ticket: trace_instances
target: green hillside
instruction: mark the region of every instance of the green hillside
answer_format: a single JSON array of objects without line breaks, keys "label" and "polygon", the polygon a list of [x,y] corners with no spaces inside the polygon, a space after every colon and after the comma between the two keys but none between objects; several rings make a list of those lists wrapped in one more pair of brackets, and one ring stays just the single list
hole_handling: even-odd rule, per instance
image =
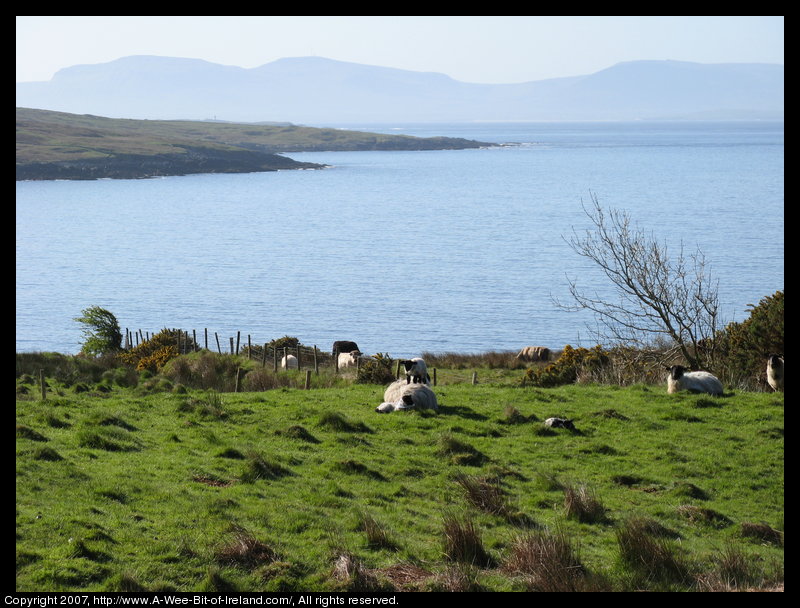
[{"label": "green hillside", "polygon": [[23,108],[16,108],[16,157],[17,179],[93,179],[101,177],[144,177],[192,173],[265,171],[287,169],[319,168],[324,165],[297,162],[278,153],[305,151],[408,150],[460,149],[482,147],[490,144],[457,138],[423,138],[291,125],[271,125],[213,122],[116,119]]},{"label": "green hillside", "polygon": [[[515,379],[521,371],[506,370],[490,384],[470,384],[468,370],[439,370],[439,412],[375,413],[383,395],[383,385],[352,384],[340,376],[312,375],[311,390],[303,390],[304,372],[277,372],[288,381],[282,389],[237,393],[196,390],[155,377],[137,379],[124,372],[125,384],[71,385],[48,378],[48,399],[42,400],[35,379],[21,372],[18,355],[16,427],[16,590],[21,591],[469,591],[703,591],[783,589],[783,394],[740,391],[717,398],[687,394],[668,395],[664,385],[606,386],[586,384],[547,389],[524,388]],[[542,422],[551,415],[571,417],[578,430],[547,429]],[[187,356],[185,363],[225,358],[207,353]],[[248,374],[272,374],[257,367]]]}]

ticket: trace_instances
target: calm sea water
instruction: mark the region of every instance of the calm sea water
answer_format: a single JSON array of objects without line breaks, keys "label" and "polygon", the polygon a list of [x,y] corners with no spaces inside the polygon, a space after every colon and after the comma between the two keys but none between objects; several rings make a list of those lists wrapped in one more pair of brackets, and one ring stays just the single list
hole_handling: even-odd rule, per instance
[{"label": "calm sea water", "polygon": [[72,319],[94,304],[114,312],[122,327],[153,332],[167,326],[218,334],[224,348],[238,330],[259,344],[288,334],[327,350],[334,340],[355,339],[364,352],[408,356],[424,352],[514,350],[526,345],[593,345],[589,316],[559,311],[551,299],[567,297],[567,277],[577,278],[579,285],[608,294],[606,281],[565,245],[563,235],[590,227],[580,205],[594,193],[604,206],[626,209],[639,224],[673,246],[702,247],[720,284],[722,311],[728,321],[745,319],[747,306],[784,287],[784,124],[766,123],[654,123],[407,125],[346,125],[357,129],[426,136],[449,135],[496,143],[515,142],[514,146],[464,151],[316,153],[288,154],[293,158],[332,165],[324,170],[232,175],[201,175],[138,180],[16,182],[16,350],[76,353],[81,348],[81,326]]}]

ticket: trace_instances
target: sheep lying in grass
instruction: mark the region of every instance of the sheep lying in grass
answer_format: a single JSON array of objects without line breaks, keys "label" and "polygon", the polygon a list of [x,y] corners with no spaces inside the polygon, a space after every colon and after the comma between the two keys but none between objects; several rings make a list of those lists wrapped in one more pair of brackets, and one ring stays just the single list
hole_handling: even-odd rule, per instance
[{"label": "sheep lying in grass", "polygon": [[784,360],[783,356],[770,353],[767,364],[767,382],[774,391],[784,391]]},{"label": "sheep lying in grass", "polygon": [[428,375],[426,363],[422,358],[417,357],[409,360],[405,360],[401,361],[406,371],[406,384],[417,383],[430,384],[430,376]]},{"label": "sheep lying in grass", "polygon": [[564,428],[573,431],[577,430],[572,420],[567,419],[563,418],[552,417],[547,419],[543,423],[545,427],[552,428]]},{"label": "sheep lying in grass", "polygon": [[352,351],[344,353],[340,353],[337,360],[339,369],[350,367],[356,367],[358,363],[358,359],[362,353],[357,350]]},{"label": "sheep lying in grass", "polygon": [[295,355],[288,355],[281,358],[281,369],[298,369],[298,361]]},{"label": "sheep lying in grass", "polygon": [[381,413],[388,413],[396,410],[417,409],[427,409],[438,411],[438,402],[435,393],[425,384],[418,383],[414,384],[407,384],[405,380],[401,379],[394,382],[387,387],[384,396],[384,402],[376,408],[376,412]]},{"label": "sheep lying in grass", "polygon": [[667,379],[668,393],[672,394],[684,390],[697,393],[707,393],[714,396],[719,396],[723,394],[723,386],[719,379],[709,372],[705,371],[687,371],[685,367],[678,365],[674,365],[666,368],[670,371]]}]

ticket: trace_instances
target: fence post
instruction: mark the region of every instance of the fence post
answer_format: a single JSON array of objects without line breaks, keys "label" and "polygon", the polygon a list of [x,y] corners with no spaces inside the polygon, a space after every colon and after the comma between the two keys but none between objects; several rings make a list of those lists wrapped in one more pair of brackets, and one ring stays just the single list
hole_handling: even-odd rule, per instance
[{"label": "fence post", "polygon": [[314,345],[313,360],[314,370],[315,374],[319,374],[317,345]]},{"label": "fence post", "polygon": [[251,337],[249,333],[247,338],[248,340],[248,360],[251,359],[252,359]]},{"label": "fence post", "polygon": [[299,342],[296,348],[296,354],[297,358],[298,370],[302,369],[301,368],[301,348]]},{"label": "fence post", "polygon": [[477,371],[474,371],[472,375],[472,384],[475,385],[478,383],[477,380]]},{"label": "fence post", "polygon": [[196,337],[196,331],[197,330],[193,329],[193,340],[192,351],[195,352],[199,349],[198,348]]},{"label": "fence post", "polygon": [[43,369],[40,369],[39,376],[41,391],[41,396],[42,400],[46,400],[46,384],[45,380],[44,371]]},{"label": "fence post", "polygon": [[240,374],[241,368],[237,367],[236,373],[235,384],[235,388],[234,392],[237,393],[239,392]]},{"label": "fence post", "polygon": [[222,354],[221,348],[218,335],[217,332],[214,333],[218,349],[219,354]]},{"label": "fence post", "polygon": [[205,350],[208,350],[208,329],[206,328],[204,328],[204,334],[205,338],[204,342],[205,346]]},{"label": "fence post", "polygon": [[266,366],[267,343],[264,343],[262,353],[262,367]]},{"label": "fence post", "polygon": [[277,373],[278,366],[277,359],[277,347],[273,347],[273,373]]},{"label": "fence post", "polygon": [[311,370],[309,369],[310,370],[306,370],[305,385],[305,390],[309,390],[310,389],[311,375]]},{"label": "fence post", "polygon": [[240,337],[240,331],[237,331],[236,345],[236,349],[235,354],[239,355]]},{"label": "fence post", "polygon": [[229,338],[230,342],[230,349],[232,356],[234,353],[234,338],[232,337]]},{"label": "fence post", "polygon": [[339,371],[338,360],[339,351],[334,349],[333,353],[334,371],[337,375]]}]

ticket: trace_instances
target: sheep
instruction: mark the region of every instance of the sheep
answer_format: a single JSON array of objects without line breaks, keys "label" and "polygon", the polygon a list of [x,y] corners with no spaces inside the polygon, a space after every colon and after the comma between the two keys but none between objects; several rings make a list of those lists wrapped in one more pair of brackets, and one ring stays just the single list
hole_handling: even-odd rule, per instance
[{"label": "sheep", "polygon": [[356,367],[358,362],[358,358],[363,354],[357,350],[353,351],[344,353],[340,353],[337,360],[338,368],[341,369],[348,367]]},{"label": "sheep", "polygon": [[665,366],[670,372],[667,379],[668,393],[672,394],[684,390],[700,393],[707,393],[714,396],[719,396],[723,394],[723,386],[719,379],[709,372],[705,371],[687,371],[685,367],[678,365],[674,365],[670,367]]},{"label": "sheep", "polygon": [[767,382],[774,391],[784,391],[784,357],[776,354],[770,354],[767,363]]},{"label": "sheep", "polygon": [[430,384],[430,376],[428,375],[426,363],[422,358],[417,357],[409,360],[401,360],[406,372],[406,380],[407,384],[416,383]]},{"label": "sheep", "polygon": [[295,355],[287,355],[281,358],[281,369],[298,369],[298,361]]},{"label": "sheep", "polygon": [[387,387],[384,397],[384,402],[375,409],[376,413],[388,413],[396,410],[417,409],[426,409],[438,411],[438,402],[435,394],[431,388],[425,384],[419,383],[411,384],[407,384],[401,379],[393,383]]},{"label": "sheep", "polygon": [[516,356],[516,358],[525,361],[548,361],[550,356],[550,351],[547,347],[537,346],[525,346]]},{"label": "sheep", "polygon": [[543,423],[545,427],[554,428],[565,428],[569,430],[576,430],[573,421],[568,419],[555,417],[547,418]]},{"label": "sheep", "polygon": [[332,354],[335,358],[340,353],[348,353],[354,351],[360,351],[359,347],[355,342],[351,341],[335,341],[332,346]]}]

